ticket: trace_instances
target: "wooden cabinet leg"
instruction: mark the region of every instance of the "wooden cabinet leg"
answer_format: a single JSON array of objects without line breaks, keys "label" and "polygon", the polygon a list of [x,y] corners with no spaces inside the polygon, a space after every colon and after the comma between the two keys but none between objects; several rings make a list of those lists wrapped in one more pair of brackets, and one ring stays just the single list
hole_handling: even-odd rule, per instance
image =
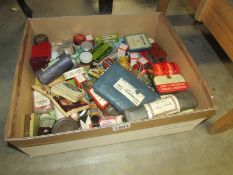
[{"label": "wooden cabinet leg", "polygon": [[169,2],[171,0],[159,0],[159,3],[156,10],[158,12],[163,12],[165,15],[169,4]]},{"label": "wooden cabinet leg", "polygon": [[210,126],[208,130],[210,134],[215,134],[223,132],[229,129],[233,128],[233,109],[224,115],[213,124]]},{"label": "wooden cabinet leg", "polygon": [[30,7],[26,4],[25,0],[17,0],[18,4],[24,13],[26,17],[31,18],[32,18],[33,11],[30,9]]}]

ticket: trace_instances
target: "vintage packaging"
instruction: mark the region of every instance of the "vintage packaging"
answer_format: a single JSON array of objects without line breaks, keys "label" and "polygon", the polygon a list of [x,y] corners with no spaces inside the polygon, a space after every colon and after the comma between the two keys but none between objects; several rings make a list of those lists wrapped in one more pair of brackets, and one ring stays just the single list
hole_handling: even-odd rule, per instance
[{"label": "vintage packaging", "polygon": [[119,36],[116,34],[110,34],[108,35],[98,36],[94,37],[94,42],[97,44],[101,42],[112,43],[118,42],[119,40]]},{"label": "vintage packaging", "polygon": [[42,114],[43,113],[47,113],[52,110],[53,110],[53,106],[49,98],[48,98],[44,95],[37,91],[33,91],[33,111],[36,113]]},{"label": "vintage packaging", "polygon": [[48,97],[58,109],[64,116],[68,117],[74,113],[90,108],[89,107],[87,100],[84,98],[79,101],[75,103],[72,102],[68,100],[61,96],[59,96],[53,93],[48,86],[42,85],[44,86],[32,86],[33,89],[40,92],[44,95]]},{"label": "vintage packaging", "polygon": [[144,33],[137,33],[139,34],[134,34],[126,35],[125,38],[126,44],[128,45],[129,49],[129,51],[134,51],[147,50],[151,48],[151,45],[147,37]]},{"label": "vintage packaging", "polygon": [[189,87],[187,82],[185,80],[181,74],[174,74],[176,75],[159,76],[155,76],[153,80],[156,87],[157,92],[161,94],[168,93],[172,93],[181,91],[185,91],[188,90]]},{"label": "vintage packaging", "polygon": [[84,93],[85,93],[83,90],[73,86],[66,82],[63,82],[56,84],[51,87],[51,92],[53,92],[55,94],[65,98],[70,101],[74,103],[75,103],[84,97]]},{"label": "vintage packaging", "polygon": [[93,61],[97,62],[98,63],[103,59],[104,59],[106,55],[110,54],[113,50],[113,48],[110,44],[102,42],[100,42],[100,44],[99,42],[91,52]]},{"label": "vintage packaging", "polygon": [[93,88],[91,87],[89,87],[87,91],[87,92],[92,98],[96,103],[99,108],[103,110],[104,110],[106,106],[108,106],[109,103],[97,94],[95,92]]},{"label": "vintage packaging", "polygon": [[51,132],[54,133],[64,132],[69,131],[78,130],[80,128],[80,124],[73,119],[69,117],[65,117],[67,118],[62,118],[56,121],[57,122],[53,125],[52,130]]},{"label": "vintage packaging", "polygon": [[45,42],[37,45],[33,45],[32,48],[30,60],[30,63],[34,72],[37,72],[35,71],[39,70],[48,64],[50,60],[51,56],[51,44],[49,42]]},{"label": "vintage packaging", "polygon": [[121,112],[125,109],[135,106],[138,106],[149,102],[159,98],[159,95],[155,92],[154,92],[149,88],[142,82],[131,73],[129,72],[120,65],[118,63],[114,63],[100,78],[96,80],[93,87],[96,93],[106,100],[115,108],[120,112]]},{"label": "vintage packaging", "polygon": [[29,134],[30,137],[37,136],[38,135],[39,121],[39,116],[37,114],[33,113],[32,113],[30,117],[30,121]]},{"label": "vintage packaging", "polygon": [[119,124],[123,122],[123,116],[121,115],[117,116],[111,117],[104,117],[99,120],[100,127],[106,126]]},{"label": "vintage packaging", "polygon": [[63,74],[63,75],[66,81],[67,80],[73,78],[79,74],[85,74],[86,72],[84,68],[85,67],[79,67],[74,69],[73,69],[64,73]]}]

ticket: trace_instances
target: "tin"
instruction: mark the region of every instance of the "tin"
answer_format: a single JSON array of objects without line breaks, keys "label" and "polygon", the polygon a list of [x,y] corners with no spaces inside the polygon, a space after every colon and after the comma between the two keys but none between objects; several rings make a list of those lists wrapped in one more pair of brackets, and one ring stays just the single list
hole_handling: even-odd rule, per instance
[{"label": "tin", "polygon": [[93,44],[92,43],[88,41],[85,41],[81,43],[81,47],[83,51],[87,52],[92,50],[93,46]]},{"label": "tin", "polygon": [[79,124],[73,119],[69,117],[65,117],[67,118],[62,118],[56,121],[57,122],[53,125],[52,130],[52,131],[50,132],[55,133],[63,132],[76,130],[80,128],[80,124]]},{"label": "tin", "polygon": [[92,54],[89,52],[84,52],[80,54],[80,61],[85,64],[91,63],[92,61]]}]

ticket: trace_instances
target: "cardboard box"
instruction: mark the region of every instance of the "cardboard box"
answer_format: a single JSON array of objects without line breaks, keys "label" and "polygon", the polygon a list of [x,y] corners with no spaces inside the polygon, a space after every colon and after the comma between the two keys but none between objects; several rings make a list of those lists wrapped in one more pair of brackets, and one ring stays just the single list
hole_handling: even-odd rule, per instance
[{"label": "cardboard box", "polygon": [[[38,156],[74,150],[111,144],[173,133],[186,131],[192,129],[201,122],[215,113],[216,107],[212,94],[208,88],[206,82],[201,75],[178,35],[177,35],[164,15],[160,13],[150,13],[139,15],[113,15],[60,17],[50,18],[28,19],[25,29],[23,37],[16,67],[11,100],[9,106],[9,112],[5,130],[5,140],[12,145],[30,156]],[[103,35],[115,33],[123,36],[127,34],[140,33],[145,32],[149,37],[152,37],[167,51],[169,59],[179,64],[182,73],[189,84],[198,103],[197,109],[193,112],[182,114],[173,115],[167,118],[147,120],[141,121],[119,126],[93,129],[84,131],[73,131],[42,136],[32,137],[23,137],[25,116],[32,113],[32,92],[31,87],[34,83],[35,78],[30,65],[29,60],[31,52],[32,42],[33,36],[40,33],[46,34],[49,38],[51,42],[59,42],[63,40],[71,40],[74,33],[80,33],[98,35]]]}]

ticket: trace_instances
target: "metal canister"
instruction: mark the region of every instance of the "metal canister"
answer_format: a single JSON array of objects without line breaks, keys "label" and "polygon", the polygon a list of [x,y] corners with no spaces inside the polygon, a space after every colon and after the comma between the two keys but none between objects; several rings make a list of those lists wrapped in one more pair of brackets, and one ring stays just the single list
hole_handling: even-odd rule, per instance
[{"label": "metal canister", "polygon": [[56,121],[57,122],[53,125],[52,130],[52,131],[50,132],[55,133],[63,132],[76,130],[80,128],[80,124],[73,119],[69,117],[64,117],[66,118],[62,118]]},{"label": "metal canister", "polygon": [[57,57],[58,58],[52,60],[47,66],[41,69],[35,73],[38,79],[41,83],[46,85],[48,84],[57,78],[65,72],[69,70],[75,66],[76,64],[75,59],[74,61],[71,57],[64,53],[63,53]]},{"label": "metal canister", "polygon": [[83,51],[87,52],[92,50],[93,48],[93,43],[92,43],[88,41],[85,41],[81,43],[81,47]]}]

